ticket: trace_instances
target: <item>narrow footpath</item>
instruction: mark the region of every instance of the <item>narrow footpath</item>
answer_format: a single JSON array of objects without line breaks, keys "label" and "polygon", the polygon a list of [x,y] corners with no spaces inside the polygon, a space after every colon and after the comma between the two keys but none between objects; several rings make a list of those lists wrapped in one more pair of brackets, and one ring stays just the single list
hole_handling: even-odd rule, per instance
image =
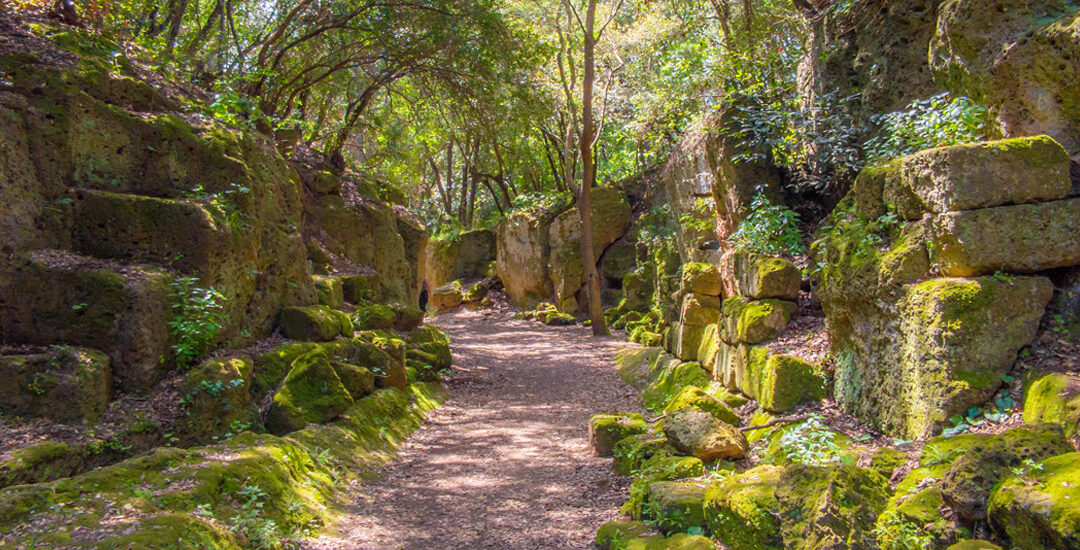
[{"label": "narrow footpath", "polygon": [[612,363],[617,349],[633,345],[615,338],[593,338],[588,327],[547,327],[533,321],[513,319],[509,308],[479,311],[460,309],[431,320],[451,336],[454,356],[454,373],[447,383],[450,398],[406,444],[379,481],[360,487],[363,496],[351,506],[330,533],[304,545],[311,550],[348,549],[511,549],[515,550],[589,548],[599,524],[618,517],[617,509],[625,498],[627,481],[612,474],[610,459],[593,457],[587,440],[589,416],[605,410],[638,410],[633,390],[619,379]]}]

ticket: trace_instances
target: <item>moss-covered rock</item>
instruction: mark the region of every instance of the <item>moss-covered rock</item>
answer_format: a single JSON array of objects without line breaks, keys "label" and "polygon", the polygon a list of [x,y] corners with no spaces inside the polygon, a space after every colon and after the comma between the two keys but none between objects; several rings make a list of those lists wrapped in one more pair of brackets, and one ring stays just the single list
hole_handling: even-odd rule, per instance
[{"label": "moss-covered rock", "polygon": [[730,424],[722,421],[712,414],[694,407],[686,407],[674,411],[667,416],[663,423],[664,434],[675,448],[685,453],[704,460],[723,459],[738,459],[744,457],[749,448],[749,444],[739,430]]},{"label": "moss-covered rock", "polygon": [[356,330],[372,330],[389,329],[395,327],[396,316],[395,312],[388,306],[383,304],[366,304],[358,306],[351,319]]},{"label": "moss-covered rock", "polygon": [[969,521],[980,521],[986,519],[987,501],[993,488],[1012,468],[1020,466],[1026,460],[1038,461],[1071,451],[1072,447],[1065,441],[1059,425],[1041,424],[1034,426],[1023,426],[1000,433],[971,448],[956,459],[942,477],[941,487],[943,499],[960,518]]},{"label": "moss-covered rock", "polygon": [[354,401],[349,392],[338,377],[325,352],[315,351],[299,357],[294,362],[280,389],[274,395],[267,417],[267,427],[274,433],[283,434],[302,429],[310,423],[323,423],[334,419],[351,406]]},{"label": "moss-covered rock", "polygon": [[688,386],[681,389],[667,405],[664,410],[665,414],[670,414],[677,410],[688,407],[693,407],[709,413],[725,423],[738,426],[739,418],[733,410],[726,404],[710,395],[700,388],[695,386]]},{"label": "moss-covered rock", "polygon": [[771,465],[762,465],[728,477],[709,486],[706,492],[703,509],[706,523],[713,537],[732,550],[779,550],[784,548],[780,528],[779,504],[775,495],[783,468]]},{"label": "moss-covered rock", "polygon": [[344,304],[344,293],[340,277],[332,277],[317,275],[313,275],[313,281],[319,305],[324,305],[333,308],[341,308]]},{"label": "moss-covered rock", "polygon": [[39,353],[8,355],[0,355],[0,410],[3,414],[52,418],[58,421],[79,421],[92,424],[100,420],[110,400],[112,389],[112,372],[108,356],[99,351],[65,346],[57,346]]},{"label": "moss-covered rock", "polygon": [[[584,283],[584,272],[580,242],[580,217],[575,207],[555,217],[548,229],[548,242],[550,249],[547,271],[553,286],[555,301],[561,312],[572,313],[578,309],[576,295]],[[631,208],[623,192],[617,188],[600,187],[592,189],[590,206],[593,225],[593,252],[595,257],[591,259],[594,264],[598,263],[604,250],[621,237],[631,218]]]},{"label": "moss-covered rock", "polygon": [[948,276],[971,276],[992,274],[998,271],[1010,273],[1032,273],[1080,263],[1080,245],[1074,237],[1080,230],[1080,199],[1068,199],[1036,204],[1025,204],[946,213],[935,216],[931,224],[934,258],[940,267],[941,273]]},{"label": "moss-covered rock", "polygon": [[648,459],[642,462],[641,468],[636,472],[635,477],[630,487],[628,499],[619,510],[634,519],[642,519],[645,505],[649,492],[649,486],[656,482],[695,478],[704,475],[704,466],[701,460],[695,457],[679,456],[673,456],[666,453],[657,453]]},{"label": "moss-covered rock", "polygon": [[723,386],[720,381],[713,379],[703,389],[708,395],[722,402],[732,409],[740,408],[750,400],[745,396],[737,393],[733,393]]},{"label": "moss-covered rock", "polygon": [[572,315],[555,311],[547,311],[540,320],[546,325],[553,326],[565,326],[574,325],[576,321],[575,317]]},{"label": "moss-covered rock", "polygon": [[820,400],[825,396],[824,378],[814,366],[799,358],[774,353],[765,361],[760,378],[760,388],[755,395],[764,409],[774,412],[783,412],[803,403]]},{"label": "moss-covered rock", "polygon": [[296,340],[325,341],[333,340],[339,336],[351,336],[354,330],[352,321],[346,313],[324,306],[311,306],[303,307],[296,306],[283,308],[279,318],[279,325],[283,335],[287,338]]},{"label": "moss-covered rock", "polygon": [[681,290],[686,293],[694,293],[706,296],[720,296],[722,293],[722,288],[719,269],[714,265],[705,263],[689,262],[682,265]]},{"label": "moss-covered rock", "polygon": [[1012,548],[1026,549],[1057,548],[1072,548],[1080,545],[1080,453],[1073,452],[1045,459],[1022,464],[1015,468],[1017,472],[1004,479],[994,490],[989,499],[989,518],[991,526]]},{"label": "moss-covered rock", "polygon": [[109,355],[112,371],[121,387],[127,390],[147,390],[171,368],[172,353],[167,322],[171,317],[168,281],[172,278],[166,272],[149,267],[127,266],[56,250],[41,250],[17,258],[6,264],[0,285],[0,337],[5,341],[46,345],[61,344],[96,347]]},{"label": "moss-covered rock", "polygon": [[781,475],[775,493],[779,505],[782,535],[786,548],[803,549],[836,548],[869,549],[876,547],[872,531],[875,520],[885,507],[890,492],[887,481],[873,470],[846,465],[824,466],[810,466],[794,464],[785,469]]},{"label": "moss-covered rock", "polygon": [[640,413],[619,413],[611,414],[605,413],[591,416],[589,428],[591,445],[595,454],[599,456],[612,456],[615,445],[621,440],[628,437],[645,433],[648,427]]},{"label": "moss-covered rock", "polygon": [[965,540],[949,546],[947,550],[1002,550],[1002,547],[985,540]]},{"label": "moss-covered rock", "polygon": [[766,342],[779,334],[798,310],[798,305],[793,302],[773,299],[751,300],[739,297],[724,299],[722,314],[720,318],[720,339],[730,344],[750,344]]},{"label": "moss-covered rock", "polygon": [[354,401],[358,400],[372,393],[375,389],[375,374],[368,368],[350,364],[342,361],[332,361],[331,365],[335,373],[340,381]]},{"label": "moss-covered rock", "polygon": [[605,523],[598,529],[595,541],[596,546],[602,550],[618,550],[626,547],[629,541],[652,531],[652,527],[645,523],[640,521],[610,521]]},{"label": "moss-covered rock", "polygon": [[644,463],[653,457],[660,455],[669,456],[677,454],[677,450],[670,446],[665,437],[652,433],[644,433],[627,437],[618,441],[613,448],[612,453],[614,457],[613,468],[619,475],[628,476],[632,475],[641,469]]},{"label": "moss-covered rock", "polygon": [[616,354],[615,365],[621,379],[636,389],[641,390],[652,381],[654,372],[658,362],[664,354],[663,349],[657,347],[635,348],[620,349]]},{"label": "moss-covered rock", "polygon": [[474,303],[482,301],[487,295],[488,291],[488,287],[483,281],[472,284],[463,296],[463,301],[467,303]]},{"label": "moss-covered rock", "polygon": [[375,289],[378,283],[378,276],[373,274],[356,274],[341,277],[342,286],[344,298],[347,302],[355,304],[360,304],[375,298]]},{"label": "moss-covered rock", "polygon": [[643,407],[651,411],[660,411],[685,388],[690,386],[703,387],[709,383],[709,373],[696,362],[682,362],[677,359],[666,357],[658,360],[652,381],[639,395],[639,399]]},{"label": "moss-covered rock", "polygon": [[430,306],[439,311],[443,311],[451,309],[460,305],[463,299],[463,289],[460,281],[453,281],[432,290],[430,295],[429,302]]},{"label": "moss-covered rock", "polygon": [[227,359],[213,358],[202,362],[185,375],[181,387],[184,410],[176,421],[175,434],[186,444],[208,443],[229,434],[234,435],[246,429],[261,430],[262,424],[257,407],[249,390],[253,369],[253,360],[247,356],[239,356]]},{"label": "moss-covered rock", "polygon": [[1048,422],[1061,425],[1066,437],[1072,438],[1077,436],[1080,425],[1080,378],[1074,375],[1065,373],[1051,373],[1041,376],[1037,376],[1025,385],[1023,413],[1024,422],[1031,424]]},{"label": "moss-covered rock", "polygon": [[775,299],[794,301],[798,298],[801,282],[801,271],[789,260],[782,258],[738,250],[725,255],[722,272],[729,280],[734,294],[750,299]]},{"label": "moss-covered rock", "polygon": [[705,496],[705,486],[702,482],[682,481],[659,481],[649,484],[647,498],[642,517],[654,521],[662,533],[682,532],[695,527],[703,530],[707,527],[703,511],[703,504]]}]

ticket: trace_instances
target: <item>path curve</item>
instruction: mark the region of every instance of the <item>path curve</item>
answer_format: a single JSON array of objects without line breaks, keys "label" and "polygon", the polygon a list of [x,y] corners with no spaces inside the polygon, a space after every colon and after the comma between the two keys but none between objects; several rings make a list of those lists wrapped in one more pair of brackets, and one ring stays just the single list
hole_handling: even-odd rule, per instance
[{"label": "path curve", "polygon": [[446,549],[589,549],[599,524],[618,517],[617,509],[625,499],[627,480],[612,474],[610,459],[593,457],[588,442],[588,417],[604,410],[638,410],[632,388],[619,380],[613,366],[614,352],[631,344],[612,338],[593,338],[587,327],[546,327],[533,321],[513,319],[509,308],[479,311],[460,310],[437,317],[433,322],[452,337],[455,373],[446,384],[451,396],[404,445],[397,459],[387,467],[381,480],[361,487],[362,495],[332,529],[335,533],[307,543],[310,550],[367,549],[441,550]]}]

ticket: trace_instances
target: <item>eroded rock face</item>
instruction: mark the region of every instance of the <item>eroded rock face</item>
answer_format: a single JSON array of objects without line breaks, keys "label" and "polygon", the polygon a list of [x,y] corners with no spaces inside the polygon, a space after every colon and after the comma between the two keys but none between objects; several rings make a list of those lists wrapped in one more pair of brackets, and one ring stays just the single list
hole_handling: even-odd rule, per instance
[{"label": "eroded rock face", "polygon": [[781,475],[775,493],[779,504],[782,532],[786,548],[801,549],[870,549],[876,547],[872,534],[874,521],[886,505],[890,492],[887,480],[872,470],[846,465],[824,466],[808,466],[796,464],[785,469]]},{"label": "eroded rock face", "polygon": [[937,81],[955,92],[971,97],[979,103],[990,107],[1005,135],[1018,136],[1044,133],[1056,138],[1073,156],[1080,152],[1080,92],[1075,84],[1080,78],[1080,12],[1075,3],[1065,0],[1042,0],[1033,2],[1017,0],[950,0],[941,5],[935,36],[930,45],[929,60]]},{"label": "eroded rock face", "polygon": [[1038,468],[1019,468],[1023,475],[1010,475],[992,493],[989,503],[989,521],[995,532],[1010,543],[1010,547],[1023,549],[1058,548],[1070,548],[1080,546],[1080,524],[1076,521],[1080,513],[1077,503],[1080,499],[1080,453],[1071,452],[1043,460]]},{"label": "eroded rock face", "polygon": [[506,293],[515,303],[524,308],[531,308],[539,303],[550,299],[553,293],[551,281],[548,275],[548,256],[550,250],[548,236],[550,216],[523,212],[508,216],[497,226],[496,265],[498,277],[502,282]]},{"label": "eroded rock face", "polygon": [[0,355],[0,410],[3,414],[51,418],[58,421],[74,421],[92,424],[100,420],[106,409],[112,393],[112,373],[108,357],[103,353],[93,350],[70,347],[63,347],[29,354]]},{"label": "eroded rock face", "polygon": [[[1061,176],[1068,160],[1049,138],[1040,137],[926,151],[863,172],[830,219],[831,227],[814,246],[815,261],[823,267],[815,283],[825,311],[837,364],[835,396],[842,409],[904,438],[930,436],[949,416],[986,401],[1001,385],[1000,377],[1009,369],[1018,350],[1031,341],[1053,289],[1048,278],[1004,274],[1032,272],[1050,266],[1075,263],[1070,250],[1077,247],[1072,214],[1051,221],[1038,211],[1061,213],[1073,208],[1073,199],[1056,200],[1068,184]],[[982,166],[975,172],[998,174],[982,183],[971,178],[972,173],[950,165],[953,159],[960,166]],[[1051,199],[1037,204],[1011,204],[1038,198]],[[884,216],[890,206],[899,216]],[[939,274],[967,277],[933,278]]]},{"label": "eroded rock face", "polygon": [[705,461],[717,459],[734,459],[743,458],[750,447],[746,439],[738,429],[721,420],[715,415],[699,408],[689,406],[672,411],[664,421],[664,432],[671,444],[680,451]]},{"label": "eroded rock face", "polygon": [[491,262],[496,260],[496,233],[489,230],[476,230],[439,240],[430,240],[427,245],[426,253],[426,277],[430,286],[437,287],[455,279],[473,279],[483,276],[483,270]]},{"label": "eroded rock face", "polygon": [[[584,271],[580,247],[580,215],[576,207],[556,216],[548,230],[548,242],[550,246],[550,256],[548,262],[548,273],[552,282],[556,304],[563,313],[578,311],[577,294],[584,284]],[[631,208],[623,192],[613,188],[599,187],[592,190],[591,207],[593,230],[593,264],[598,263],[605,249],[621,237],[630,222]]]}]

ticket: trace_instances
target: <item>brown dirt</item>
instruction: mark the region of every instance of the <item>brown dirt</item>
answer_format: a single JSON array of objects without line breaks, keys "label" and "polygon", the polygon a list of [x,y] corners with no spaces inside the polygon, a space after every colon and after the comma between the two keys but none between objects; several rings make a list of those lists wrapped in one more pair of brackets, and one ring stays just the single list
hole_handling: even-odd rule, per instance
[{"label": "brown dirt", "polygon": [[437,317],[433,322],[451,335],[454,355],[454,373],[447,382],[450,398],[405,445],[379,481],[356,489],[356,498],[328,535],[304,543],[308,549],[557,549],[590,547],[598,525],[618,517],[617,508],[624,501],[629,480],[612,474],[610,459],[592,456],[588,441],[589,416],[605,410],[638,410],[633,390],[619,380],[613,366],[614,353],[629,344],[614,338],[593,338],[586,327],[546,327],[529,320],[514,320],[509,309],[473,311],[463,309]]}]

